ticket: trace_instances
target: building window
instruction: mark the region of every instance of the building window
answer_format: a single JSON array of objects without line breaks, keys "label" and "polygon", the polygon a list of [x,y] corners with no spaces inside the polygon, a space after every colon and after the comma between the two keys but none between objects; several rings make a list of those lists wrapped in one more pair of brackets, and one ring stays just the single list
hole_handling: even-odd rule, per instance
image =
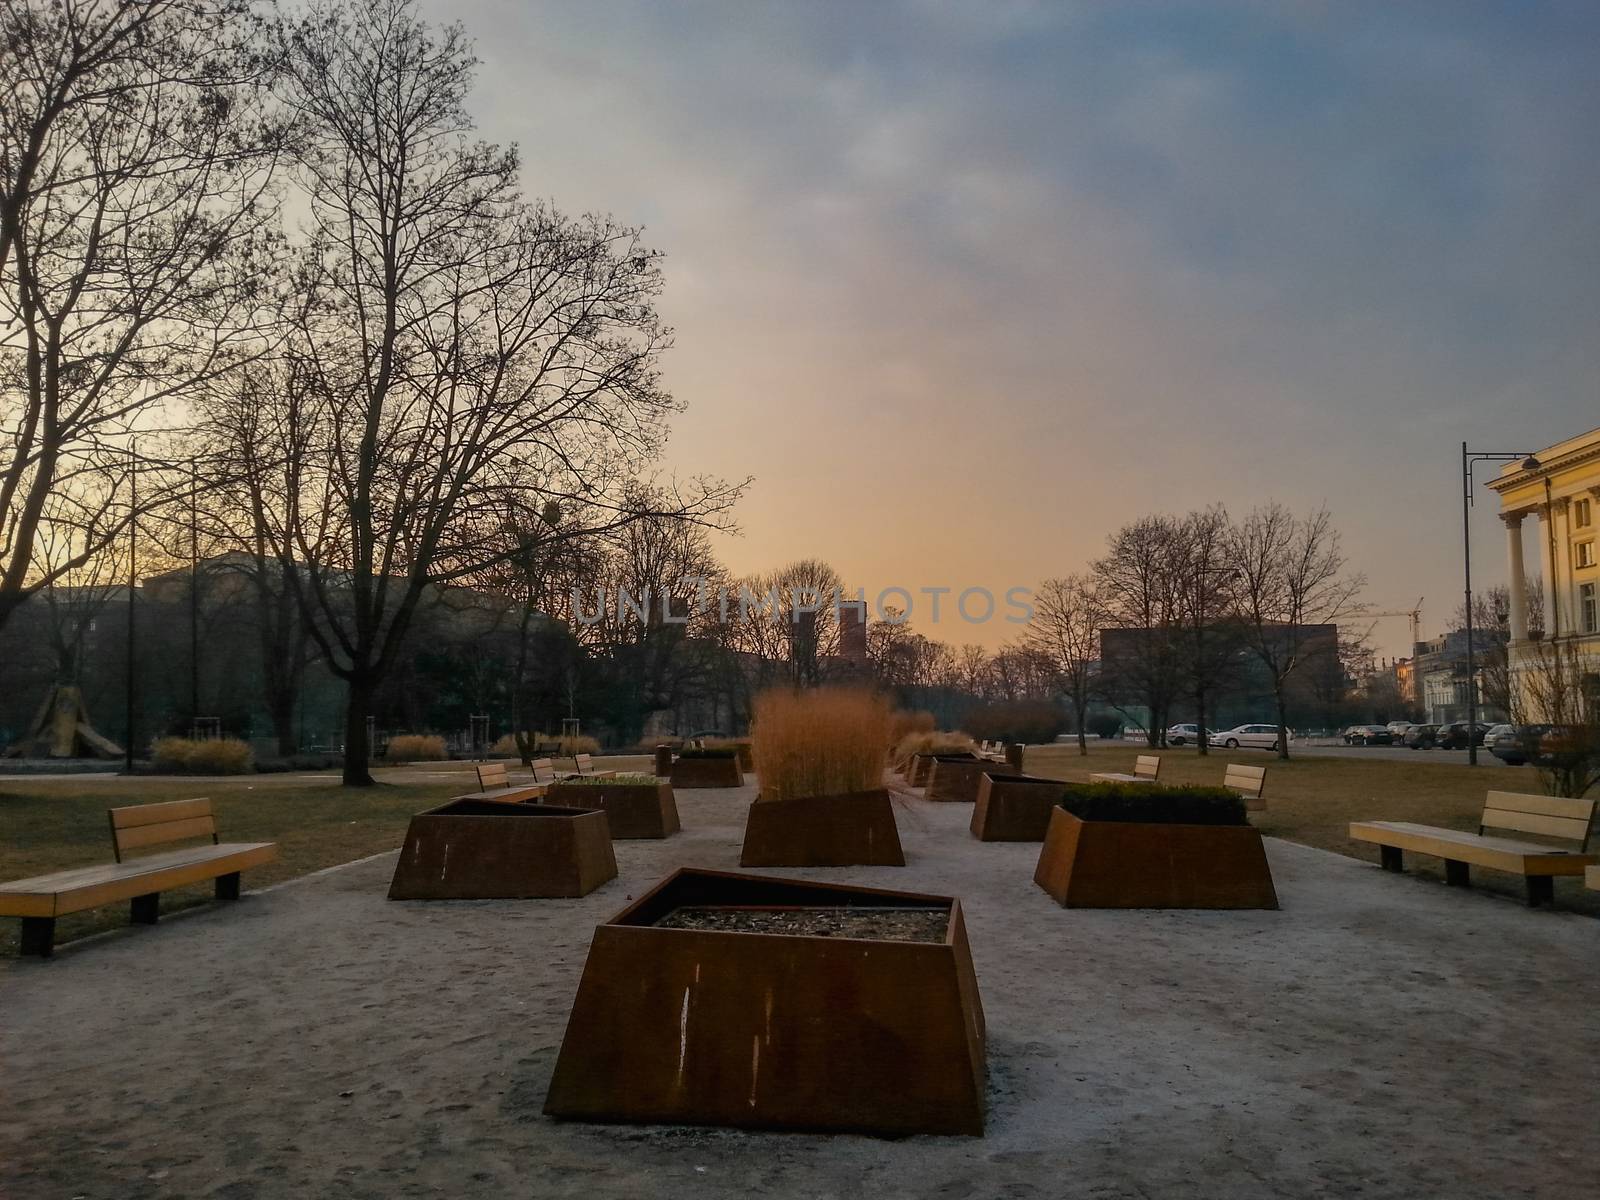
[{"label": "building window", "polygon": [[1587,498],[1582,498],[1574,501],[1573,508],[1574,525],[1578,528],[1586,528],[1590,526],[1592,518],[1592,511],[1591,500]]},{"label": "building window", "polygon": [[1577,568],[1585,568],[1592,567],[1596,564],[1595,549],[1595,544],[1593,540],[1580,542],[1575,545],[1575,559]]},{"label": "building window", "polygon": [[1600,632],[1600,598],[1597,598],[1597,584],[1588,582],[1579,587],[1579,606],[1583,633],[1593,633]]}]

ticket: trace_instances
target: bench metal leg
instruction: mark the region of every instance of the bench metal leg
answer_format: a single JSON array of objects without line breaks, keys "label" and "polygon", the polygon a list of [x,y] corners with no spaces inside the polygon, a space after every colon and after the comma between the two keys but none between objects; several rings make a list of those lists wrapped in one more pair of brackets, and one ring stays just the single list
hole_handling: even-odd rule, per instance
[{"label": "bench metal leg", "polygon": [[219,901],[234,901],[240,899],[241,877],[239,871],[220,876],[215,881],[215,898]]},{"label": "bench metal leg", "polygon": [[1469,864],[1464,861],[1444,860],[1446,878],[1446,882],[1451,886],[1466,888],[1470,886]]},{"label": "bench metal leg", "polygon": [[1402,852],[1400,848],[1391,846],[1380,846],[1380,859],[1382,868],[1387,871],[1398,873],[1402,871]]},{"label": "bench metal leg", "polygon": [[21,935],[20,954],[47,958],[52,955],[55,924],[55,918],[43,917],[23,917],[21,921]]},{"label": "bench metal leg", "polygon": [[151,893],[144,895],[133,897],[130,903],[130,919],[131,923],[152,925],[157,923],[159,914],[159,893]]},{"label": "bench metal leg", "polygon": [[1553,904],[1554,899],[1553,890],[1553,876],[1527,876],[1527,885],[1528,905],[1533,908],[1543,904]]}]

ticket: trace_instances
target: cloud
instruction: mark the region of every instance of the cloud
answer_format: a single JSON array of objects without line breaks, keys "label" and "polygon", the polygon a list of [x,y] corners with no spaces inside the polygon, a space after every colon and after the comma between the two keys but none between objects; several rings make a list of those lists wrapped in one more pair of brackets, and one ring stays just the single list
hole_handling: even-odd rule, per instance
[{"label": "cloud", "polygon": [[[524,7],[474,0],[434,8],[467,24],[485,61],[477,101],[487,133],[523,144],[530,191],[643,222],[669,256],[667,313],[679,332],[666,377],[691,406],[669,452],[676,467],[759,477],[729,556],[741,570],[819,554],[862,582],[1014,584],[1077,568],[1115,524],[1144,512],[1224,501],[1239,510],[1265,498],[1332,505],[1377,603],[1453,590],[1456,444],[1548,443],[1595,424],[1596,195],[1597,11],[1560,5],[900,3],[793,5],[556,2]],[[1497,527],[1486,522],[1480,562],[1498,563]]]}]

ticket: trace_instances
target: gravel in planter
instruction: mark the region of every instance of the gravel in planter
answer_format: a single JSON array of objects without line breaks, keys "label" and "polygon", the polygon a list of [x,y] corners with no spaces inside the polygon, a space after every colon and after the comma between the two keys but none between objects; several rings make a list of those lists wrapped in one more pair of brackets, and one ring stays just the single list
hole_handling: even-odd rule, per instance
[{"label": "gravel in planter", "polygon": [[794,907],[756,908],[735,906],[719,907],[678,907],[656,922],[657,927],[801,936],[942,943],[950,920],[948,911],[923,908],[876,908]]}]

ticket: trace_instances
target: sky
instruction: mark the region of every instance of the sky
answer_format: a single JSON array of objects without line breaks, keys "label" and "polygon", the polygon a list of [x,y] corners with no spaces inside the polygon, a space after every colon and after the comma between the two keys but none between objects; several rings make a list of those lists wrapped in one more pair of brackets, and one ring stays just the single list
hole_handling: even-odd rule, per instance
[{"label": "sky", "polygon": [[[820,556],[871,597],[886,586],[1007,589],[1083,569],[1116,527],[1142,515],[1223,504],[1238,515],[1267,500],[1331,510],[1372,609],[1408,609],[1423,596],[1425,635],[1438,632],[1461,598],[1460,442],[1485,450],[1532,450],[1600,425],[1600,204],[1600,5],[1578,3],[1149,3],[914,0],[678,2],[664,0],[423,0],[430,17],[463,22],[483,59],[473,104],[485,136],[521,145],[526,190],[571,211],[603,211],[644,227],[646,243],[666,253],[663,314],[677,333],[663,377],[689,410],[675,421],[664,470],[754,480],[718,553],[738,573]],[[1472,517],[1475,583],[1504,579],[1506,536],[1482,487]],[[929,620],[922,597],[911,623],[940,640],[1000,645],[1018,626]],[[1375,623],[1379,654],[1405,653],[1409,623],[1398,617]]]}]

